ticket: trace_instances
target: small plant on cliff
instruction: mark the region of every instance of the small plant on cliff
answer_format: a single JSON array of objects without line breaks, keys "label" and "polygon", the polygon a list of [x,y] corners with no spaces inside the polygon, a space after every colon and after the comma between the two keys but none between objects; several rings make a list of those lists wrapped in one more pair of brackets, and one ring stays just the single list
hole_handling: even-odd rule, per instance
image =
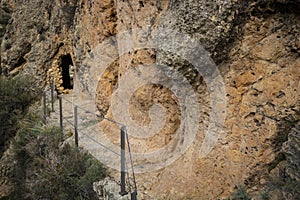
[{"label": "small plant on cliff", "polygon": [[244,186],[239,185],[233,195],[232,200],[249,200],[251,199],[248,195],[244,188],[242,187]]},{"label": "small plant on cliff", "polygon": [[269,200],[270,199],[269,194],[265,189],[261,195],[262,200]]}]

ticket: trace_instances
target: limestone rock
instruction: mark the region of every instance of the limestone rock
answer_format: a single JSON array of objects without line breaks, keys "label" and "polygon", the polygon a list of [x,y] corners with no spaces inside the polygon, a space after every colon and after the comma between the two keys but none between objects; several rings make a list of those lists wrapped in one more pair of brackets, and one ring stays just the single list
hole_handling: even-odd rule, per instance
[{"label": "limestone rock", "polygon": [[109,178],[105,178],[105,179],[99,182],[95,182],[93,185],[93,188],[96,193],[97,193],[100,200],[129,200],[130,198],[130,194],[122,196],[119,194],[120,190],[120,185],[115,181]]},{"label": "limestone rock", "polygon": [[296,181],[300,182],[300,160],[299,156],[300,152],[300,145],[299,147],[300,141],[300,124],[299,121],[296,125],[288,135],[288,141],[283,144],[283,148],[282,149],[287,159],[287,163],[288,167],[286,168],[286,172],[291,178],[296,180]]},{"label": "limestone rock", "polygon": [[71,3],[64,4],[59,1],[49,2],[51,1],[37,1],[33,0],[20,3],[20,2],[14,4],[14,11],[12,15],[12,19],[7,26],[7,30],[2,43],[1,64],[4,71],[7,71],[12,74],[27,74],[31,75],[40,83],[45,84],[47,70],[49,69],[53,61],[52,59],[62,45],[64,45],[63,41],[68,35],[67,31],[68,31],[72,22],[74,13],[74,5]]},{"label": "limestone rock", "polygon": [[[137,175],[137,186],[142,199],[225,199],[233,193],[236,186],[243,185],[252,193],[259,196],[268,181],[266,177],[280,171],[275,168],[268,173],[267,167],[276,161],[282,142],[278,147],[272,143],[272,138],[276,137],[280,120],[299,111],[300,91],[299,82],[300,78],[299,39],[300,32],[299,15],[299,0],[272,0],[264,1],[212,0],[205,1],[193,0],[134,0],[130,1],[112,0],[80,0],[76,1],[48,0],[4,0],[12,10],[11,17],[6,27],[1,48],[1,66],[6,75],[29,74],[42,86],[54,80],[57,92],[61,93],[72,92],[63,87],[61,60],[63,56],[70,56],[74,65],[75,76],[81,76],[80,83],[74,83],[88,86],[90,80],[100,80],[92,83],[98,91],[87,91],[90,96],[96,97],[95,102],[97,108],[105,117],[113,117],[111,98],[122,85],[121,79],[128,71],[141,65],[160,64],[168,67],[172,71],[179,72],[196,93],[201,110],[199,114],[199,129],[192,143],[181,156],[169,165],[159,170]],[[165,123],[158,133],[147,139],[132,137],[131,141],[132,149],[139,153],[144,153],[162,148],[176,137],[175,133],[182,121],[178,99],[168,88],[157,84],[148,84],[137,89],[130,98],[129,115],[137,124],[144,125],[150,124],[151,105],[160,104],[167,118],[163,121],[160,116],[155,119]],[[203,76],[210,76],[214,82],[215,69],[220,71],[226,89],[226,118],[219,135],[217,142],[206,157],[200,158],[199,153],[212,117],[211,98],[210,92],[215,88],[208,88]],[[154,36],[155,31],[161,28],[174,30],[199,42],[203,48],[196,51],[191,47],[184,49],[176,49],[171,53],[156,49],[134,49],[119,56],[120,51],[132,43],[141,44]],[[299,139],[297,129],[290,133],[289,139],[284,146],[283,151],[292,167],[287,168],[287,173],[295,179],[299,180],[299,175],[295,167],[299,166],[297,154]],[[111,198],[118,198],[118,185],[107,179],[93,186],[101,198],[105,192]],[[205,48],[207,57],[200,62],[204,75],[197,74],[192,63],[175,54],[183,52],[196,58],[202,58]],[[102,121],[100,126],[113,143],[118,144],[119,139],[112,126]],[[102,77],[94,77],[93,68],[98,66],[116,57],[105,69]],[[128,32],[132,35],[134,41],[124,41],[112,36]],[[104,49],[104,56],[100,58],[96,48],[104,42],[113,47]],[[162,38],[167,40],[169,32],[165,32]],[[162,42],[160,47],[166,47],[171,44]],[[212,60],[218,66],[211,70]],[[152,166],[152,161],[146,161],[145,165]],[[137,33],[129,30],[142,29]],[[83,86],[79,92],[86,92]],[[182,133],[181,138],[186,139]]]}]

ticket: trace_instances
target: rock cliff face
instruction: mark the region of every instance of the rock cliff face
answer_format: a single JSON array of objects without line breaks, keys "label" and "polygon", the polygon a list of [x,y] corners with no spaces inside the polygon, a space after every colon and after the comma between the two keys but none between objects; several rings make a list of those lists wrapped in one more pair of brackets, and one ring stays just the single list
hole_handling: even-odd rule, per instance
[{"label": "rock cliff face", "polygon": [[33,78],[37,79],[37,83],[45,84],[45,81],[47,77],[47,71],[52,67],[58,67],[56,63],[58,63],[60,58],[64,55],[70,54],[72,56],[72,48],[70,36],[70,28],[73,23],[73,18],[75,13],[76,3],[75,1],[57,1],[7,1],[6,5],[11,8],[12,14],[6,29],[2,44],[1,59],[1,64],[4,74],[8,74],[13,75],[19,73],[32,75]]},{"label": "rock cliff face", "polygon": [[[180,58],[173,52],[168,52],[153,48],[135,49],[121,55],[107,66],[97,85],[96,99],[95,103],[98,109],[108,117],[114,117],[110,100],[118,88],[122,88],[122,79],[130,69],[135,69],[139,65],[156,63],[167,66],[170,70],[180,72],[196,92],[201,109],[199,113],[199,128],[189,148],[174,162],[162,169],[137,175],[138,190],[141,199],[224,199],[231,195],[239,185],[243,185],[252,196],[259,199],[264,190],[274,199],[297,199],[297,190],[290,192],[287,187],[281,188],[273,182],[275,178],[282,177],[282,172],[286,172],[294,184],[299,188],[299,127],[295,125],[299,121],[300,93],[300,36],[300,1],[276,0],[261,1],[213,0],[206,1],[190,0],[125,0],[32,0],[28,1],[14,0],[1,0],[1,6],[6,14],[0,15],[10,19],[6,24],[1,46],[1,66],[3,75],[29,74],[37,80],[37,84],[45,84],[51,79],[55,81],[56,90],[60,93],[68,93],[72,89],[71,84],[66,84],[64,76],[71,72],[64,72],[70,65],[75,67],[75,75],[94,66],[85,61],[97,57],[96,47],[109,39],[115,44],[111,54],[122,51],[129,43],[119,38],[111,38],[126,32],[132,33],[133,42],[139,44],[153,36],[155,31],[163,28],[181,33],[201,43],[217,66],[223,80],[226,93],[226,116],[224,124],[220,125],[219,137],[211,151],[204,157],[199,156],[199,150],[204,140],[211,115],[211,89],[207,87],[208,83],[194,69],[192,63]],[[130,100],[130,114],[134,121],[141,125],[148,125],[152,122],[148,114],[153,104],[161,104],[165,113],[165,124],[159,133],[148,139],[132,137],[132,149],[140,153],[160,149],[178,137],[175,133],[182,122],[181,112],[178,101],[167,87],[156,84],[148,84],[136,90]],[[88,81],[91,75],[86,72],[82,81]],[[110,128],[102,122],[103,130],[109,132]],[[119,140],[108,133],[112,140]]]}]

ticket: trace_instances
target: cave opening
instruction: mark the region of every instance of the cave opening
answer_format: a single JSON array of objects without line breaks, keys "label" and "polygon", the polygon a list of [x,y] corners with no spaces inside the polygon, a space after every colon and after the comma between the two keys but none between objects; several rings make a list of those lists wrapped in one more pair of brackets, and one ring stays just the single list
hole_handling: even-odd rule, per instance
[{"label": "cave opening", "polygon": [[60,68],[61,68],[62,81],[62,85],[64,89],[73,89],[73,80],[74,68],[72,59],[70,54],[66,54],[68,55],[63,55],[61,58]]}]

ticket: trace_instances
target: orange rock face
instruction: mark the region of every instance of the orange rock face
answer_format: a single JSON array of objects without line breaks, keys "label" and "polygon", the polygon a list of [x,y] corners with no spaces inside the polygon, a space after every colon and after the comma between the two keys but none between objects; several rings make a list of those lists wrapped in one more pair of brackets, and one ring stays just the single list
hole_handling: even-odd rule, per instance
[{"label": "orange rock face", "polygon": [[[126,1],[120,0],[84,0],[78,1],[73,23],[69,29],[62,25],[60,30],[53,36],[49,33],[40,34],[34,33],[30,34],[30,46],[25,53],[19,50],[23,55],[16,55],[10,50],[4,50],[2,62],[11,72],[32,73],[36,69],[44,79],[54,76],[57,89],[62,91],[59,58],[70,53],[77,73],[82,72],[82,82],[96,80],[94,84],[96,89],[92,94],[98,111],[108,118],[116,118],[112,100],[119,88],[124,88],[123,79],[130,70],[138,74],[140,65],[150,66],[161,63],[182,74],[196,94],[200,108],[195,138],[185,138],[184,132],[176,132],[183,123],[182,119],[183,109],[179,106],[180,102],[172,90],[164,85],[148,83],[136,89],[129,98],[128,115],[138,126],[147,126],[153,121],[163,123],[162,127],[154,134],[145,139],[130,135],[132,151],[141,154],[158,150],[175,140],[175,144],[184,143],[185,140],[193,140],[186,150],[176,159],[157,170],[136,174],[139,199],[225,199],[232,195],[238,186],[243,185],[252,196],[260,198],[261,193],[268,188],[267,183],[283,163],[276,161],[281,150],[277,148],[276,139],[279,133],[279,124],[287,117],[297,118],[300,105],[300,39],[299,11],[284,12],[283,4],[274,4],[274,11],[266,5],[267,11],[260,7],[253,8],[251,4],[234,1],[199,1],[139,0]],[[174,55],[182,49],[177,49],[171,54],[155,48],[138,48],[123,52],[129,45],[142,43],[154,37],[154,31],[165,27],[185,34],[200,42],[215,62],[223,80],[225,92],[224,97],[227,105],[216,104],[217,110],[226,105],[226,116],[224,123],[215,125],[220,127],[219,136],[211,151],[206,156],[200,156],[199,152],[205,140],[211,139],[206,133],[213,115],[210,102],[215,101],[210,94],[215,88],[208,88],[209,83],[193,69],[192,63],[178,58]],[[46,37],[50,51],[42,51],[41,55],[48,55],[44,69],[36,66],[43,61],[30,60],[39,44],[45,48],[46,44],[37,39],[42,35]],[[119,130],[117,126],[111,126],[109,122],[101,121],[99,125],[113,144],[119,145]],[[150,166],[166,155],[158,155],[156,158],[135,161],[137,165]],[[107,42],[111,48],[105,48],[99,59],[96,47]],[[110,61],[99,77],[93,77],[106,61]],[[13,39],[21,34],[12,28],[8,35]],[[273,199],[281,199],[275,191],[269,191]],[[136,82],[132,79],[125,88],[134,88]],[[133,40],[123,40],[124,33],[132,35]],[[148,73],[144,78],[156,78],[160,75]],[[19,67],[17,59],[24,56],[25,62]],[[119,173],[112,169],[114,178],[119,179]],[[52,24],[46,21],[51,30],[55,28],[51,15]],[[171,153],[177,152],[176,145],[170,147]],[[11,39],[6,39],[2,46],[8,43]],[[177,44],[185,43],[178,38]],[[61,13],[55,8],[52,13]],[[25,43],[17,39],[18,44]],[[86,61],[93,60],[93,65]],[[211,72],[212,77],[217,73]],[[162,111],[162,115],[155,114]],[[173,82],[167,79],[168,84]],[[190,126],[183,129],[189,130]]]},{"label": "orange rock face", "polygon": [[[219,65],[220,69],[227,68],[223,74],[226,89],[227,99],[226,119],[218,142],[207,156],[199,159],[199,149],[203,141],[204,132],[200,129],[194,141],[187,151],[177,160],[170,165],[158,171],[140,174],[137,175],[138,186],[141,191],[141,198],[148,199],[223,199],[233,194],[236,187],[243,184],[252,195],[258,195],[266,185],[264,177],[268,176],[267,167],[276,159],[277,153],[274,149],[273,139],[277,134],[278,121],[291,114],[295,114],[294,110],[299,109],[299,84],[300,76],[298,55],[287,48],[287,40],[291,27],[287,24],[280,22],[281,14],[274,14],[273,17],[252,17],[245,25],[244,33],[240,40],[235,42],[229,56],[228,60]],[[119,79],[127,70],[140,64],[155,62],[155,52],[143,50],[122,55],[117,62],[112,64],[105,75],[106,81],[100,81],[98,99],[99,107],[108,112],[108,116],[112,116],[109,110],[109,100]],[[172,112],[178,106],[175,101],[162,100],[169,95],[164,90],[160,90],[161,94],[157,94],[155,87],[145,87],[136,91],[132,97],[130,111],[134,120],[141,124],[149,124],[148,111],[153,102],[160,103],[166,110],[168,119],[165,123],[169,126],[172,122],[176,124],[180,123],[178,116],[181,112]],[[117,21],[117,32],[119,33],[125,30],[138,27],[148,23],[151,17],[157,21],[158,13],[155,7],[146,4],[147,12],[136,1],[130,5],[125,2],[118,4]],[[165,138],[142,140],[132,139],[132,145],[136,151],[146,152],[163,146],[168,143],[168,138],[177,128],[171,125],[174,130],[169,132],[164,129],[160,132]],[[277,26],[287,27],[276,31],[272,30]],[[262,188],[253,187],[254,182]],[[201,125],[208,123],[202,120]],[[252,177],[253,183],[248,182]],[[134,14],[127,15],[134,10]],[[210,102],[206,97],[205,102]],[[206,112],[198,114],[202,115]]]}]

